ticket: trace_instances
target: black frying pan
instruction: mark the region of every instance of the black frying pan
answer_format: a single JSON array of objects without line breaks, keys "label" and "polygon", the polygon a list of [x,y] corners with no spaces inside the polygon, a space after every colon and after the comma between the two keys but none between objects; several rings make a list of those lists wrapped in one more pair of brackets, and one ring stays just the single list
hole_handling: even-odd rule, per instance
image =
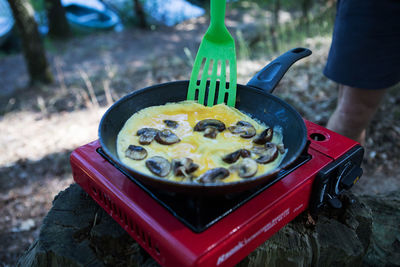
[{"label": "black frying pan", "polygon": [[311,54],[310,50],[303,48],[295,48],[280,56],[269,64],[252,78],[247,85],[237,85],[237,98],[235,107],[245,113],[263,122],[270,127],[278,125],[282,128],[283,140],[287,153],[279,166],[275,169],[267,173],[237,182],[205,184],[176,182],[144,174],[123,164],[119,159],[117,155],[116,142],[118,134],[126,121],[136,112],[147,107],[186,100],[187,88],[190,81],[177,81],[151,86],[134,92],[122,98],[111,106],[102,117],[99,128],[99,136],[101,145],[105,153],[142,183],[165,191],[192,194],[223,194],[240,192],[269,181],[283,168],[288,166],[298,158],[305,147],[306,141],[306,129],[303,119],[296,110],[284,101],[271,94],[274,89],[291,65],[298,60]]}]

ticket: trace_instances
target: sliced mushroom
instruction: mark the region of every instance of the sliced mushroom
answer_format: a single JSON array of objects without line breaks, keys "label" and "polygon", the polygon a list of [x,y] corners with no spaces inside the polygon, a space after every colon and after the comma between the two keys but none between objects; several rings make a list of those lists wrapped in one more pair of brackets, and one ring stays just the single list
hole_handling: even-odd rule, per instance
[{"label": "sliced mushroom", "polygon": [[277,146],[273,143],[266,143],[264,146],[264,150],[260,156],[260,157],[256,159],[257,162],[262,164],[266,164],[271,162],[275,160],[277,158],[278,154],[278,150]]},{"label": "sliced mushroom", "polygon": [[173,159],[172,162],[172,166],[173,172],[175,176],[182,176],[189,177],[189,174],[195,171],[199,168],[199,165],[193,162],[193,160],[189,158],[181,158],[179,159]]},{"label": "sliced mushroom", "polygon": [[244,121],[238,121],[235,126],[232,126],[228,127],[228,129],[231,133],[236,134],[241,134],[239,135],[243,138],[250,138],[256,135],[256,130],[253,125],[248,122]]},{"label": "sliced mushroom", "polygon": [[203,132],[205,129],[209,127],[213,127],[217,129],[220,132],[224,131],[226,129],[225,124],[221,121],[214,119],[207,119],[200,121],[195,125],[194,130],[195,131]]},{"label": "sliced mushroom", "polygon": [[155,139],[158,143],[165,145],[169,145],[180,142],[180,140],[178,136],[168,129],[163,129],[165,130],[160,131],[156,134]]},{"label": "sliced mushroom", "polygon": [[178,122],[171,120],[166,120],[162,121],[167,125],[165,126],[175,129],[179,126]]},{"label": "sliced mushroom", "polygon": [[140,136],[139,139],[139,143],[143,145],[147,145],[151,143],[152,142],[159,131],[160,130],[158,130],[154,128],[142,128],[137,131],[137,135]]},{"label": "sliced mushroom", "polygon": [[238,172],[239,177],[244,178],[248,178],[252,177],[257,173],[258,167],[257,162],[254,160],[250,158],[243,158],[238,164],[231,166],[231,169]]},{"label": "sliced mushroom", "polygon": [[197,178],[196,179],[197,182],[204,183],[209,183],[218,182],[224,179],[229,176],[230,172],[227,169],[220,167],[212,169],[211,169],[207,171]]},{"label": "sliced mushroom", "polygon": [[136,160],[141,160],[147,157],[147,153],[146,149],[140,146],[130,145],[129,146],[125,152],[125,156],[131,159]]},{"label": "sliced mushroom", "polygon": [[230,164],[235,162],[240,158],[241,154],[241,149],[240,149],[236,151],[224,156],[224,157],[221,159],[225,162]]},{"label": "sliced mushroom", "polygon": [[145,163],[147,168],[154,174],[158,176],[163,177],[167,176],[170,172],[171,170],[171,166],[170,162],[166,159],[160,156],[154,156],[148,159],[147,159]]},{"label": "sliced mushroom", "polygon": [[252,147],[251,152],[259,156],[263,154],[264,153],[266,149],[264,145],[262,146],[256,146]]},{"label": "sliced mushroom", "polygon": [[281,154],[283,154],[285,153],[285,149],[284,144],[280,143],[282,144],[278,144],[277,146],[278,150]]},{"label": "sliced mushroom", "polygon": [[211,127],[207,127],[204,131],[204,135],[203,136],[208,138],[215,139],[217,136],[218,132],[217,128],[213,127],[209,126]]},{"label": "sliced mushroom", "polygon": [[245,149],[238,149],[238,150],[229,154],[226,155],[221,159],[225,162],[230,164],[236,162],[240,157],[245,158],[249,157],[251,156],[251,152],[249,150]]},{"label": "sliced mushroom", "polygon": [[249,150],[245,149],[241,149],[241,153],[240,154],[242,158],[246,158],[251,156],[251,152]]},{"label": "sliced mushroom", "polygon": [[273,129],[271,128],[267,128],[256,137],[253,141],[256,145],[257,144],[261,145],[271,141],[273,137]]}]

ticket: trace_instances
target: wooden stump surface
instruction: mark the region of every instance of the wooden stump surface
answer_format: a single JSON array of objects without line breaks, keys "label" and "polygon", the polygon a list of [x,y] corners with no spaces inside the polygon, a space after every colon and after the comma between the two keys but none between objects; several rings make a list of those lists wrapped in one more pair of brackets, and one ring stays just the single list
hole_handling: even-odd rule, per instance
[{"label": "wooden stump surface", "polygon": [[[400,192],[395,192],[384,196],[356,196],[349,194],[343,196],[344,210],[325,211],[319,215],[316,225],[307,224],[308,217],[306,214],[302,214],[283,228],[239,263],[238,266],[384,266],[400,266]],[[19,260],[18,266],[158,266],[156,262],[102,209],[77,185],[73,184],[67,189],[59,193],[53,201],[53,206],[44,220],[38,238]]]}]

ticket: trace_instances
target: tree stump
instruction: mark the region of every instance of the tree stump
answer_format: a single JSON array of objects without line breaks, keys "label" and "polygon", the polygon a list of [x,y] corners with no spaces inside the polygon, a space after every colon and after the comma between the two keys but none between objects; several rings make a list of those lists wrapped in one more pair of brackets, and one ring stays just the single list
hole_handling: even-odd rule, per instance
[{"label": "tree stump", "polygon": [[[344,209],[333,211],[325,211],[319,215],[315,226],[307,222],[308,218],[306,214],[301,215],[283,228],[239,263],[238,266],[389,266],[400,266],[400,192],[394,192],[384,196],[356,196],[349,194],[343,196]],[[106,213],[75,183],[64,191],[60,192],[53,202],[53,206],[44,220],[38,238],[19,260],[18,266],[158,266],[156,262]]]}]

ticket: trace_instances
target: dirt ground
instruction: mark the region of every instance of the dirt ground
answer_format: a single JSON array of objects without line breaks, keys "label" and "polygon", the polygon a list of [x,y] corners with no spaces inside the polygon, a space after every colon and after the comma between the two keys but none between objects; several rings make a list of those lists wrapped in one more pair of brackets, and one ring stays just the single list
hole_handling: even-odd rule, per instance
[{"label": "dirt ground", "polygon": [[[110,104],[131,91],[154,84],[176,80],[189,79],[192,59],[207,25],[206,18],[198,18],[172,28],[160,28],[153,30],[128,29],[119,33],[114,32],[94,34],[84,37],[78,37],[62,42],[52,42],[48,50],[48,58],[56,80],[53,85],[31,88],[26,86],[28,81],[22,55],[18,54],[0,58],[0,145],[1,149],[0,160],[0,265],[13,266],[21,254],[38,235],[42,219],[51,207],[54,196],[73,182],[69,162],[69,155],[73,149],[97,138],[97,129],[100,118]],[[353,190],[360,194],[377,194],[400,189],[400,96],[398,87],[390,89],[368,131],[365,159],[363,163],[364,175]],[[295,107],[308,120],[325,125],[335,105],[336,86],[321,74],[329,49],[330,37],[309,38],[297,46],[309,47],[314,54],[294,65],[281,82],[275,93]],[[238,61],[238,82],[244,84],[272,58],[261,54],[257,59],[242,59]],[[233,32],[241,27],[253,27],[251,17],[239,24],[232,12],[228,25]]]}]

